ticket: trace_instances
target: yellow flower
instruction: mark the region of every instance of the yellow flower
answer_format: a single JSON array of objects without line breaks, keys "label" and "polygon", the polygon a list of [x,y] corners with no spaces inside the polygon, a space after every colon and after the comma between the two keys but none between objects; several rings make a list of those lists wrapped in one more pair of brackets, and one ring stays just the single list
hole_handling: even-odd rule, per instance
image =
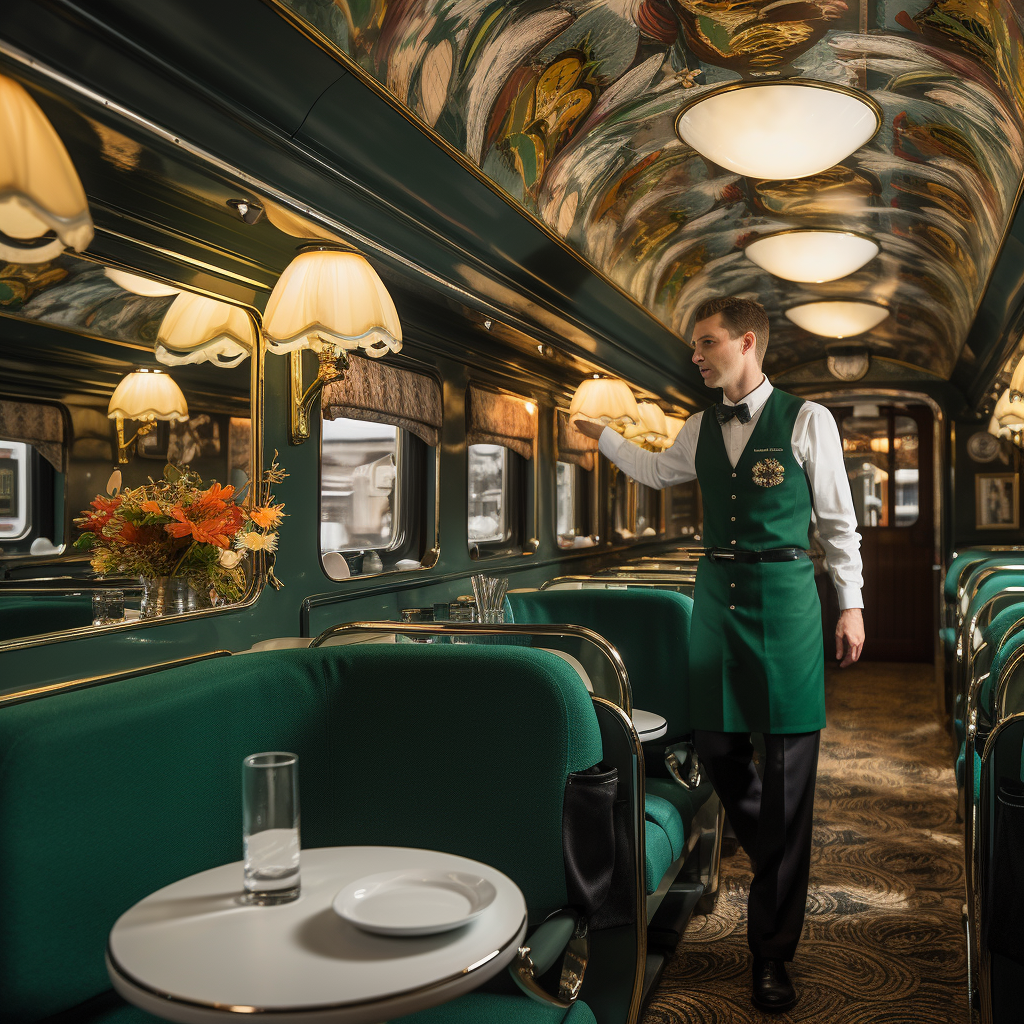
[{"label": "yellow flower", "polygon": [[236,539],[236,545],[240,550],[265,551],[272,552],[276,551],[278,536],[276,532],[265,534],[254,531],[241,533]]}]

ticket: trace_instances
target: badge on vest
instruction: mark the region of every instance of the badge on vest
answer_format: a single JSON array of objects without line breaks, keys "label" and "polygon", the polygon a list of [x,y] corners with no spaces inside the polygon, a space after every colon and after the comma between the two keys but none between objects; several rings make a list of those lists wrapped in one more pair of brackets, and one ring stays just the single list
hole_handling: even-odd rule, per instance
[{"label": "badge on vest", "polygon": [[756,485],[767,488],[783,483],[785,468],[777,459],[769,458],[756,462],[752,468],[752,480]]}]

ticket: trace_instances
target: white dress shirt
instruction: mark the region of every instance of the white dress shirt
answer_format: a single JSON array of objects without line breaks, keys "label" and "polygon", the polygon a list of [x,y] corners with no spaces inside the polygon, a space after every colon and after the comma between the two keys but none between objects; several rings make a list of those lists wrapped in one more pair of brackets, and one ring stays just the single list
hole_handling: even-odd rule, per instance
[{"label": "white dress shirt", "polygon": [[[861,592],[863,585],[859,535],[839,432],[831,413],[821,405],[805,401],[797,414],[791,441],[793,455],[808,477],[813,497],[813,517],[817,534],[825,550],[829,572],[838,594],[840,610],[864,607]],[[600,437],[599,450],[631,477],[648,486],[659,489],[696,479],[695,456],[703,412],[698,412],[686,420],[671,447],[662,453],[648,452],[608,427]],[[751,415],[749,422],[742,424],[737,416],[722,425],[723,438],[731,465],[735,467],[759,419],[762,409],[774,388],[765,376],[760,385],[736,404],[724,397],[725,405],[746,404]]]}]

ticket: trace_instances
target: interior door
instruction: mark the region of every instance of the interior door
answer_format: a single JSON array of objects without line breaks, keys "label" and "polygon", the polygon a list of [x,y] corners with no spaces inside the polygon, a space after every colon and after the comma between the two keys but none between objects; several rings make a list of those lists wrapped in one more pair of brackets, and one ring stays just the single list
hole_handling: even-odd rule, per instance
[{"label": "interior door", "polygon": [[[832,409],[843,440],[844,456],[862,539],[866,641],[862,659],[880,661],[932,661],[935,626],[932,591],[932,567],[934,555],[933,418],[928,406],[856,405]],[[839,608],[834,589],[826,577],[819,577],[827,655],[834,650],[834,633]]]}]

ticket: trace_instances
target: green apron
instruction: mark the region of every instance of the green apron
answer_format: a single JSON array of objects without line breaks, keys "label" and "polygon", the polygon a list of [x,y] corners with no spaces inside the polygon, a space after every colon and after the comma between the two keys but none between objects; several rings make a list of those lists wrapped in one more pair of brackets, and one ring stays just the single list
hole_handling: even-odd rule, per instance
[{"label": "green apron", "polygon": [[[695,729],[731,732],[802,733],[825,727],[823,650],[820,608],[811,560],[740,564],[701,558],[695,588],[690,647],[691,710]],[[704,508],[704,543],[707,548],[754,551],[789,547],[806,549],[812,509],[810,485],[792,451],[791,438],[803,400],[773,389],[734,470],[730,464],[721,427],[712,409],[702,416],[695,460]]]}]

